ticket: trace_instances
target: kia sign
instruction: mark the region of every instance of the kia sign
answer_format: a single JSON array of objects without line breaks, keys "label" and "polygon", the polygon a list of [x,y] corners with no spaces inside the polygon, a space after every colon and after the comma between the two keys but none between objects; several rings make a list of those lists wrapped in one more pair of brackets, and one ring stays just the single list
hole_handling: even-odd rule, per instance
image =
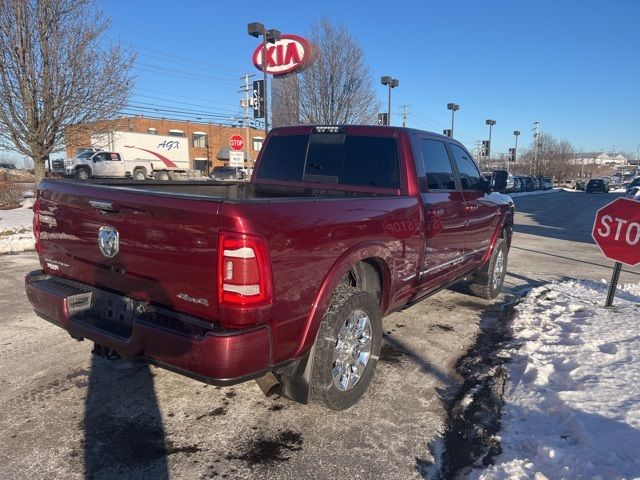
[{"label": "kia sign", "polygon": [[[277,76],[286,74],[302,68],[309,60],[311,55],[311,50],[309,42],[300,36],[288,34],[283,34],[280,40],[272,44],[267,44],[266,49],[266,73]],[[253,56],[253,63],[259,70],[263,71],[263,47],[262,44],[255,49]]]},{"label": "kia sign", "polygon": [[242,151],[244,147],[245,143],[245,142],[242,136],[238,135],[232,135],[229,140],[229,144],[230,148],[234,151]]},{"label": "kia sign", "polygon": [[619,198],[603,207],[597,212],[592,232],[592,237],[600,248],[605,256],[618,262],[633,266],[640,263],[640,202],[625,198]]}]

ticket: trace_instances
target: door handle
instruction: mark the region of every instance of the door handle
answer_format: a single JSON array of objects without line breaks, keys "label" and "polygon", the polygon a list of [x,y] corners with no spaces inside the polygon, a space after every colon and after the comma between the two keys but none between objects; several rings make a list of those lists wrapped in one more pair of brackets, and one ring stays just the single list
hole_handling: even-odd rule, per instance
[{"label": "door handle", "polygon": [[441,216],[444,215],[445,211],[444,208],[433,208],[428,210],[428,214],[437,216]]}]

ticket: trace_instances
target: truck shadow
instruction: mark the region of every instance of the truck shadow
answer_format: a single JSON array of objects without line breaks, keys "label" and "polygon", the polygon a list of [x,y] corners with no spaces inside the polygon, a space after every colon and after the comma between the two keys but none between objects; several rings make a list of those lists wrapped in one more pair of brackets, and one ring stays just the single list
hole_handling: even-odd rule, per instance
[{"label": "truck shadow", "polygon": [[93,355],[85,404],[84,433],[84,478],[89,479],[140,478],[169,479],[163,422],[154,391],[153,376],[148,365],[120,360],[109,360]]}]

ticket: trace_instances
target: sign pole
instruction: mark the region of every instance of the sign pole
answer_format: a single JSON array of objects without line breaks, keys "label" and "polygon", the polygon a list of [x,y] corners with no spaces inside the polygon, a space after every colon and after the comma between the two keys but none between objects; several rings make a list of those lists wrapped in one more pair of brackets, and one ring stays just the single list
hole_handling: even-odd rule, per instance
[{"label": "sign pole", "polygon": [[612,306],[618,283],[621,271],[622,263],[620,262],[615,262],[612,276],[609,288],[606,302],[605,307],[610,307]]}]

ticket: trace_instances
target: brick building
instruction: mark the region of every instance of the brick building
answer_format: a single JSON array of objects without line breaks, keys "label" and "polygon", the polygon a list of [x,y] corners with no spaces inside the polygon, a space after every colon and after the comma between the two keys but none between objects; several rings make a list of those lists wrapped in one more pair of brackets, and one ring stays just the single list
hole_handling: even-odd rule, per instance
[{"label": "brick building", "polygon": [[251,167],[262,145],[264,138],[264,131],[249,127],[250,140],[247,145],[247,131],[244,127],[159,118],[140,116],[124,116],[116,119],[68,127],[65,131],[65,139],[66,153],[69,158],[74,156],[79,148],[91,146],[91,135],[115,131],[127,131],[157,135],[163,135],[174,136],[188,139],[190,169],[207,172],[214,167],[227,165],[229,157],[229,138],[235,134],[241,135],[245,140],[245,155],[248,155],[248,163],[245,159],[245,167]]}]

